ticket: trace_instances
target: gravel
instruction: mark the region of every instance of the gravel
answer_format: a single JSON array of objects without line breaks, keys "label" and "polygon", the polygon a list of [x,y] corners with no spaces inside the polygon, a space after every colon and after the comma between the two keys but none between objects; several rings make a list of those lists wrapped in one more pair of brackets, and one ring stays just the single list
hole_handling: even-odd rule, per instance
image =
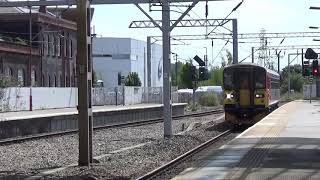
[{"label": "gravel", "polygon": [[[170,139],[163,138],[163,123],[142,126],[138,127],[118,128],[108,129],[95,131],[93,135],[93,146],[94,150],[93,155],[98,158],[99,163],[94,163],[90,168],[84,167],[72,166],[44,177],[42,179],[134,179],[162,165],[213,137],[220,133],[223,128],[211,128],[219,122],[212,121],[223,114],[193,118],[189,118],[173,121],[173,130],[176,135]],[[33,176],[48,170],[67,166],[71,164],[77,164],[78,156],[78,134],[73,134],[19,143],[0,146],[0,178],[5,178],[22,179],[28,176]],[[194,123],[198,123],[193,130],[186,130],[189,125]],[[185,132],[181,133],[182,129]]]}]

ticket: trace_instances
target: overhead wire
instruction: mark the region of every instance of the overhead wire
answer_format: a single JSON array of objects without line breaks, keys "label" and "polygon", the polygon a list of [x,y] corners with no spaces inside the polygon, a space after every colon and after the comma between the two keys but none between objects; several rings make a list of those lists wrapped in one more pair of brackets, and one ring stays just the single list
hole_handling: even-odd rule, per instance
[{"label": "overhead wire", "polygon": [[[228,19],[229,16],[241,6],[244,1],[245,0],[242,0],[238,5],[234,7],[230,13],[224,18],[224,20]],[[207,35],[208,36],[215,30],[220,26],[222,25],[223,21],[220,23],[219,24],[219,25],[213,28]]]},{"label": "overhead wire", "polygon": [[[252,56],[252,53],[240,61],[238,62],[240,63],[247,59],[248,58]],[[261,50],[259,48],[257,49],[253,52],[253,54],[259,50]]]},{"label": "overhead wire", "polygon": [[212,61],[211,64],[215,63],[214,62],[218,57],[224,49],[229,42],[228,40],[224,45],[216,56]]}]

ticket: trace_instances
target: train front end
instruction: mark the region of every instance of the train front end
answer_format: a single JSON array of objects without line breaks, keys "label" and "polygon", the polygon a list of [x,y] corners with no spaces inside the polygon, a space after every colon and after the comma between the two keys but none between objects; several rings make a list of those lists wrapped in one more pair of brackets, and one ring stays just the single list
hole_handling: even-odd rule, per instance
[{"label": "train front end", "polygon": [[256,65],[246,64],[239,64],[226,67],[223,72],[223,78],[224,100],[225,120],[229,123],[235,125],[249,124],[253,124],[258,121],[265,116],[266,108],[269,102],[269,97],[268,92],[266,86],[266,69],[262,67]]}]

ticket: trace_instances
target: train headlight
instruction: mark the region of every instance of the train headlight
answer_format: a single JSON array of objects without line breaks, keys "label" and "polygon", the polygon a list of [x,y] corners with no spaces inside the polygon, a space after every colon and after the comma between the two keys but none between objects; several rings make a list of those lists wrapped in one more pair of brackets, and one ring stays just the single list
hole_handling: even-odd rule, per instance
[{"label": "train headlight", "polygon": [[229,99],[235,98],[234,97],[234,95],[232,94],[226,94],[226,98]]},{"label": "train headlight", "polygon": [[262,94],[256,94],[255,97],[258,98],[264,98],[264,95]]}]

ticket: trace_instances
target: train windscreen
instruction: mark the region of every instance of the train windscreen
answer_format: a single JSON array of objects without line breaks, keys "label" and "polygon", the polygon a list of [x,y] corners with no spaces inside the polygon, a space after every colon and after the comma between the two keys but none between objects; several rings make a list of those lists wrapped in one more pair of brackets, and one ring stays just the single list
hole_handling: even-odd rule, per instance
[{"label": "train windscreen", "polygon": [[233,89],[234,87],[233,74],[233,70],[231,69],[226,68],[224,71],[223,77],[223,81],[224,89]]},{"label": "train windscreen", "polygon": [[264,89],[265,87],[265,78],[266,78],[264,70],[257,70],[255,73],[255,88],[258,89]]}]

